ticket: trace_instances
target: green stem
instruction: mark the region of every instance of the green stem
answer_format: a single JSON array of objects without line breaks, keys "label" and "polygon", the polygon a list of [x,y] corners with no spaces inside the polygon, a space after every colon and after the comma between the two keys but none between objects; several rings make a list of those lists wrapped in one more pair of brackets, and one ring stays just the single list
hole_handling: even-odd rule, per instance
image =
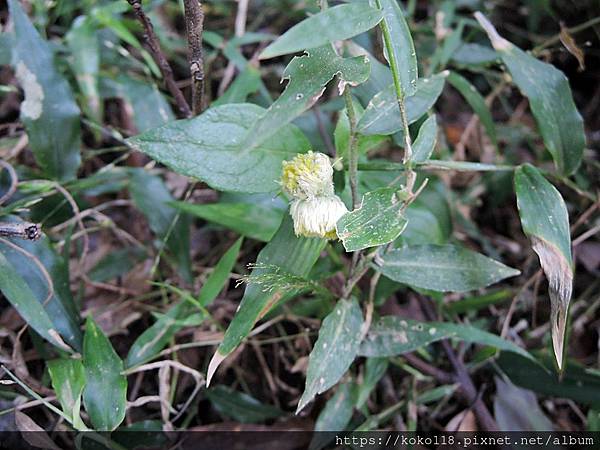
[{"label": "green stem", "polygon": [[348,151],[348,168],[350,183],[352,198],[353,209],[357,209],[360,205],[360,201],[358,197],[357,181],[358,165],[358,150],[357,145],[358,141],[357,136],[357,120],[349,85],[347,85],[344,90],[344,96],[346,104],[346,108],[350,126],[350,133]]},{"label": "green stem", "polygon": [[[393,79],[397,101],[399,107],[403,132],[405,141],[405,146],[404,163],[407,164],[407,175],[410,170],[412,155],[412,144],[410,136],[407,116],[405,107],[404,94],[402,87],[397,63],[392,45],[391,35],[385,18],[379,23],[382,31],[384,43],[390,68],[392,72]],[[383,9],[380,0],[376,0],[378,9]]]}]

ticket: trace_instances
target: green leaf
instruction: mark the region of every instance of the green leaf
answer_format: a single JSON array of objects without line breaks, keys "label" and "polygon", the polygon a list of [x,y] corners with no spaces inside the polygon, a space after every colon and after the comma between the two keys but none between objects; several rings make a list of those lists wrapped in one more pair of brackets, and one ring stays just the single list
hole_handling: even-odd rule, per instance
[{"label": "green leaf", "polygon": [[267,47],[260,55],[260,59],[267,59],[282,55],[323,46],[329,43],[350,38],[369,30],[378,24],[382,18],[382,11],[372,8],[367,4],[356,3],[334,6],[311,16],[289,29],[281,36]]},{"label": "green leaf", "polygon": [[189,303],[182,301],[169,309],[167,313],[160,316],[153,325],[146,329],[135,341],[130,348],[124,365],[128,368],[144,363],[156,356],[168,344],[175,334],[186,325],[179,320],[189,317],[190,313]]},{"label": "green leaf", "polygon": [[552,155],[557,168],[563,175],[570,175],[577,169],[581,161],[586,143],[583,122],[574,102],[568,80],[562,72],[550,64],[542,62],[526,53],[499,35],[493,26],[481,13],[477,12],[475,16],[488,35],[489,39],[507,67],[514,82],[529,100],[530,105],[546,147]]},{"label": "green leaf", "polygon": [[[348,118],[346,109],[339,113],[339,116],[334,133],[336,152],[336,157],[346,158],[348,152],[350,141],[350,123]],[[365,155],[371,150],[373,150],[380,146],[385,141],[389,140],[389,136],[377,135],[367,135],[357,134],[357,147],[359,155]],[[360,103],[354,101],[354,106],[357,117],[360,118],[364,111]]]},{"label": "green leaf", "polygon": [[231,272],[238,257],[243,240],[242,236],[227,250],[214,268],[212,272],[203,285],[198,298],[198,302],[205,307],[212,303],[221,291],[229,279]]},{"label": "green leaf", "polygon": [[541,174],[535,167],[527,164],[515,170],[515,188],[517,196],[517,203],[522,226],[540,260],[541,265],[548,279],[551,305],[551,324],[552,338],[555,356],[558,366],[562,368],[566,324],[573,283],[573,265],[568,211],[560,193]]},{"label": "green leaf", "polygon": [[0,252],[0,290],[6,298],[17,311],[29,326],[49,342],[64,350],[69,348],[62,340],[50,318],[47,312],[40,304],[35,295],[23,279],[6,258],[2,252]]},{"label": "green leaf", "polygon": [[497,360],[500,369],[510,378],[512,382],[521,387],[532,390],[545,396],[552,397],[568,398],[585,405],[591,405],[596,408],[600,407],[600,376],[596,370],[586,368],[570,360],[564,372],[559,376],[552,368],[554,359],[550,355],[541,357],[539,362],[511,353],[502,353]]},{"label": "green leaf", "polygon": [[147,218],[151,229],[162,241],[166,241],[166,247],[177,261],[177,265],[183,278],[188,281],[192,279],[190,250],[190,221],[189,217],[176,211],[169,203],[174,200],[161,178],[142,169],[133,169],[129,189],[134,204]]},{"label": "green leaf", "polygon": [[310,149],[310,143],[294,125],[276,126],[281,130],[256,148],[250,149],[240,144],[254,122],[265,114],[265,110],[255,105],[247,104],[221,105],[208,110],[196,118],[176,121],[128,139],[129,144],[181,174],[202,180],[215,189],[228,191],[249,192],[271,192],[280,188],[276,180],[281,179],[281,162]]},{"label": "green leaf", "polygon": [[388,358],[379,358],[376,357],[372,358],[367,358],[364,368],[363,382],[358,385],[358,390],[356,404],[357,410],[363,407],[368,399],[373,389],[385,374],[388,368],[389,362]]},{"label": "green leaf", "polygon": [[82,429],[84,425],[80,417],[81,396],[85,385],[85,374],[83,365],[81,360],[71,359],[58,359],[47,362],[48,371],[52,382],[52,386],[61,405],[62,409],[66,416],[72,420],[73,424],[76,429]]},{"label": "green leaf", "polygon": [[407,221],[402,214],[405,203],[403,193],[396,188],[382,188],[365,194],[360,207],[353,211],[347,213],[338,220],[336,227],[337,235],[342,241],[347,252],[351,252],[388,243],[396,239],[407,226]]},{"label": "green leaf", "polygon": [[485,256],[462,247],[451,245],[413,245],[391,250],[383,255],[373,267],[392,280],[406,284],[413,287],[443,292],[463,292],[486,287],[503,279],[521,274],[520,272]]},{"label": "green leaf", "polygon": [[[393,134],[400,131],[402,127],[400,119],[399,109],[395,92],[394,85],[391,85],[386,88],[374,96],[369,103],[358,125],[358,131],[362,134],[370,135],[375,134],[382,134],[386,135]],[[418,80],[415,94],[405,98],[405,102],[407,117],[409,124],[414,123],[432,107],[443,90],[445,79],[448,73],[446,70],[429,78],[422,78]]]},{"label": "green leaf", "polygon": [[322,433],[327,431],[334,432],[344,431],[352,418],[354,406],[356,400],[355,387],[354,383],[344,383],[339,386],[336,392],[327,402],[325,406],[320,413],[315,423],[313,437],[308,450],[320,450],[333,440],[334,436],[330,433]]},{"label": "green leaf", "polygon": [[83,364],[85,371],[86,384],[83,393],[84,404],[94,429],[98,431],[112,431],[120,425],[125,416],[127,401],[126,397],[127,389],[127,378],[121,374],[123,370],[123,362],[116,353],[107,337],[103,333],[91,317],[87,318],[84,338],[83,355]]},{"label": "green leaf", "polygon": [[14,37],[12,33],[2,32],[0,35],[0,65],[10,65],[12,60],[12,55],[14,43]]},{"label": "green leaf", "polygon": [[342,93],[346,85],[356,86],[366,81],[370,73],[370,63],[368,57],[343,58],[339,57],[331,45],[307,50],[305,55],[293,58],[283,73],[283,79],[289,81],[284,92],[254,124],[247,133],[243,143],[244,148],[253,149],[273,135],[282,127],[286,125],[312,106],[322,95],[326,86],[337,75],[338,92]]},{"label": "green leaf", "polygon": [[417,85],[418,71],[416,53],[410,30],[397,0],[376,0],[376,4],[383,9],[383,21],[381,25],[385,32],[388,32],[391,40],[391,45],[392,55],[385,53],[386,58],[391,66],[395,66],[396,71],[399,75],[403,93],[406,97],[414,95],[417,89]]},{"label": "green leaf", "polygon": [[[31,257],[0,241],[0,251],[9,262],[13,269],[26,284],[33,300],[37,302],[37,308],[41,308],[40,304],[45,303],[44,309],[51,321],[55,330],[59,332],[68,344],[77,351],[81,351],[82,345],[82,335],[80,327],[80,313],[74,301],[70,287],[69,272],[67,261],[57,254],[48,238],[44,236],[36,242],[13,239],[9,240],[16,246],[29,253]],[[31,256],[35,257],[48,273],[52,282],[53,294],[48,300],[48,295],[51,288],[46,277],[37,265],[32,262]]]},{"label": "green leaf", "polygon": [[494,347],[500,350],[516,353],[529,359],[534,359],[528,352],[509,341],[475,327],[459,324],[439,322],[422,322],[405,319],[395,316],[384,316],[372,325],[360,347],[359,355],[369,357],[389,357],[414,351],[421,347],[425,346],[442,339],[451,338],[462,340],[468,342]]},{"label": "green leaf", "polygon": [[[306,277],[317,260],[327,241],[323,239],[296,237],[293,230],[293,223],[290,215],[286,214],[281,226],[271,241],[259,253],[256,264],[263,267],[254,270],[252,275],[259,275],[273,271],[273,267],[277,267],[285,272],[302,277]],[[208,368],[207,385],[220,364],[242,341],[249,333],[257,321],[278,304],[294,296],[294,292],[284,294],[277,289],[265,291],[261,285],[251,283],[247,286],[235,317],[228,327],[222,342],[213,356]]]},{"label": "green leaf", "polygon": [[240,234],[260,241],[267,242],[271,239],[281,224],[284,212],[275,208],[270,208],[259,204],[251,203],[226,203],[204,204],[193,204],[186,202],[174,202],[170,204],[180,210],[186,213],[223,226],[232,230]]},{"label": "green leaf", "polygon": [[452,61],[456,64],[462,66],[476,66],[492,64],[500,59],[499,54],[489,47],[474,43],[462,43],[454,52],[451,57]]},{"label": "green leaf", "polygon": [[493,405],[494,407],[494,416],[500,428],[504,430],[519,431],[554,431],[552,423],[543,412],[538,403],[536,395],[531,391],[517,387],[509,381],[506,382],[495,376],[496,392]]},{"label": "green leaf", "polygon": [[437,140],[438,129],[436,117],[433,113],[421,126],[417,138],[413,144],[413,152],[412,161],[417,162],[423,162],[429,159],[434,150]]},{"label": "green leaf", "polygon": [[21,119],[26,127],[29,143],[37,162],[48,177],[63,181],[74,179],[81,162],[80,151],[80,112],[74,100],[69,84],[55,68],[52,51],[48,43],[41,38],[17,0],[8,0],[9,8],[14,28],[13,64],[16,76],[25,93],[25,99],[21,105]]},{"label": "green leaf", "polygon": [[154,84],[150,84],[140,79],[135,79],[123,74],[118,74],[114,79],[106,77],[100,78],[100,87],[103,98],[117,98],[124,101],[130,106],[133,111],[133,121],[138,132],[143,132],[175,120],[175,117],[169,104],[165,98]]},{"label": "green leaf", "polygon": [[494,146],[498,146],[496,131],[494,122],[490,111],[483,97],[467,79],[455,72],[450,72],[448,79],[449,83],[457,90],[458,90],[478,116]]},{"label": "green leaf", "polygon": [[222,385],[218,385],[213,388],[207,390],[206,395],[216,410],[226,417],[242,423],[260,423],[270,419],[281,417],[284,413],[280,409],[273,406],[264,404],[250,395],[236,391],[228,387]]},{"label": "green leaf", "polygon": [[230,103],[245,103],[249,95],[258,91],[261,85],[261,72],[256,68],[248,65],[236,78],[230,86],[217,100],[212,103],[212,107]]},{"label": "green leaf", "polygon": [[305,390],[299,402],[296,413],[300,412],[317,395],[325,391],[338,382],[348,369],[354,360],[358,352],[361,338],[361,330],[363,323],[362,312],[355,298],[348,300],[340,299],[333,310],[323,321],[319,332],[319,336],[310,354],[307,373]]},{"label": "green leaf", "polygon": [[147,257],[145,250],[139,247],[129,247],[117,250],[109,253],[103,258],[90,270],[88,275],[91,280],[97,282],[105,282],[127,274],[135,265]]},{"label": "green leaf", "polygon": [[100,53],[100,41],[98,31],[94,23],[87,16],[80,16],[75,19],[69,31],[66,35],[66,42],[70,50],[73,57],[71,67],[75,75],[80,90],[83,95],[82,107],[89,117],[98,123],[102,123],[103,119],[103,104],[100,96],[99,87]]}]

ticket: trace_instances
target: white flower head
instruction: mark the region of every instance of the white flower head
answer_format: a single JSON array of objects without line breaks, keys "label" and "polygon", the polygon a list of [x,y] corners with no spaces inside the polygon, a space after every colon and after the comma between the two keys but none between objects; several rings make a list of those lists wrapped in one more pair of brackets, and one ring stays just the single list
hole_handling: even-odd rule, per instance
[{"label": "white flower head", "polygon": [[299,154],[291,161],[284,161],[282,178],[281,182],[284,192],[295,199],[310,199],[314,197],[334,195],[333,178],[333,168],[330,160],[328,156],[322,153],[309,151],[305,154]]},{"label": "white flower head", "polygon": [[336,223],[348,210],[340,198],[334,194],[333,195],[314,197],[311,199],[296,199],[292,201],[290,211],[294,224],[294,231],[297,236],[316,237],[331,239],[337,239],[336,228]]}]

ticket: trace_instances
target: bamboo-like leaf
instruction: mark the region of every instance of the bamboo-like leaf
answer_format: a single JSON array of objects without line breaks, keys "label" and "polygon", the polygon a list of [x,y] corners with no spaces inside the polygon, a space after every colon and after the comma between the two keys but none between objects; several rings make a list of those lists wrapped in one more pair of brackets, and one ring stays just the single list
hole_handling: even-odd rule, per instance
[{"label": "bamboo-like leaf", "polygon": [[453,338],[465,341],[494,347],[500,350],[512,352],[533,360],[532,356],[526,351],[513,343],[493,334],[484,331],[478,328],[461,324],[438,322],[422,322],[405,319],[395,316],[385,316],[372,325],[361,345],[359,355],[370,357],[388,357],[410,352],[429,344],[447,338]]},{"label": "bamboo-like leaf", "polygon": [[431,115],[421,126],[417,138],[413,144],[413,152],[412,161],[418,163],[423,162],[429,159],[434,150],[437,140],[438,127],[435,115]]},{"label": "bamboo-like leaf", "polygon": [[225,203],[203,204],[194,204],[187,202],[171,202],[172,206],[190,215],[195,216],[222,226],[232,230],[244,236],[264,242],[269,242],[279,227],[283,217],[284,211],[256,203]]},{"label": "bamboo-like leaf", "polygon": [[417,86],[418,70],[416,53],[410,30],[397,0],[375,0],[377,6],[383,10],[383,21],[381,25],[385,32],[388,31],[391,41],[391,56],[386,50],[385,55],[390,65],[396,66],[395,69],[399,76],[403,92],[405,96],[411,96],[415,94]]},{"label": "bamboo-like leaf", "polygon": [[337,391],[327,402],[325,406],[320,413],[315,423],[313,437],[309,446],[309,450],[319,450],[326,446],[334,437],[332,433],[323,433],[326,432],[339,432],[344,431],[352,418],[353,411],[356,400],[356,392],[354,383],[344,383],[338,387]]},{"label": "bamboo-like leaf", "polygon": [[403,217],[402,212],[405,201],[402,191],[394,188],[382,188],[365,194],[359,208],[346,214],[339,219],[336,227],[337,235],[342,241],[347,252],[351,252],[366,248],[385,244],[391,242],[397,238],[407,226],[407,220]]},{"label": "bamboo-like leaf", "polygon": [[339,299],[333,311],[323,320],[318,338],[309,357],[309,362],[306,380],[306,387],[298,405],[296,413],[300,411],[319,394],[327,390],[339,381],[355,359],[359,349],[363,319],[361,310],[356,299]]},{"label": "bamboo-like leaf", "polygon": [[73,359],[58,359],[49,361],[47,365],[53,388],[60,403],[63,411],[66,416],[71,419],[74,427],[79,430],[85,427],[80,417],[81,396],[85,385],[85,374],[83,365],[81,360]]},{"label": "bamboo-like leaf", "polygon": [[331,44],[321,47],[307,50],[305,55],[293,58],[283,73],[283,80],[289,80],[285,90],[280,96],[256,122],[249,130],[243,141],[244,148],[253,149],[277,132],[282,127],[286,125],[312,106],[322,95],[326,86],[333,78],[337,76],[338,90],[341,94],[347,85],[356,86],[366,81],[370,73],[370,60],[364,56],[349,58],[343,58],[337,55]]},{"label": "bamboo-like leaf", "polygon": [[482,96],[468,80],[456,72],[449,72],[448,81],[454,88],[458,90],[478,116],[488,136],[496,147],[498,145],[495,125],[491,113]]},{"label": "bamboo-like leaf", "polygon": [[116,353],[107,337],[103,333],[91,317],[88,316],[84,338],[83,355],[83,363],[85,371],[86,384],[83,393],[84,404],[94,429],[98,431],[111,431],[117,428],[124,419],[127,402],[127,378],[121,374],[123,370],[123,362]]},{"label": "bamboo-like leaf", "polygon": [[367,4],[356,3],[335,6],[309,17],[288,30],[261,53],[260,58],[265,59],[322,46],[332,42],[347,39],[369,30],[378,24],[383,16],[381,11],[371,7]]},{"label": "bamboo-like leaf", "polygon": [[30,147],[38,163],[48,177],[63,181],[75,178],[81,160],[80,153],[80,112],[67,81],[55,68],[52,51],[48,43],[42,39],[17,0],[9,0],[9,9],[14,29],[13,64],[16,76],[25,93],[25,99],[21,105],[21,119],[26,127]]},{"label": "bamboo-like leaf", "polygon": [[459,246],[449,245],[412,245],[401,248],[391,250],[386,253],[376,262],[375,269],[391,279],[418,288],[427,289],[443,292],[463,292],[485,287],[506,278],[518,275],[520,272],[483,255]]},{"label": "bamboo-like leaf", "polygon": [[64,350],[69,350],[69,348],[62,340],[54,326],[49,316],[47,311],[43,308],[30,288],[19,274],[6,258],[2,252],[0,252],[0,291],[17,311],[25,321],[32,328],[41,336],[49,342]]},{"label": "bamboo-like leaf", "polygon": [[188,216],[177,212],[169,203],[175,201],[161,178],[142,169],[134,169],[130,181],[130,193],[135,206],[145,215],[152,230],[171,253],[183,278],[188,282],[192,281],[190,249],[190,220]]},{"label": "bamboo-like leaf", "polygon": [[[324,239],[296,237],[293,230],[293,223],[290,215],[286,214],[281,226],[271,241],[260,252],[257,259],[257,265],[262,267],[254,270],[253,274],[259,275],[269,271],[269,267],[278,267],[282,270],[293,275],[306,277],[317,260],[326,243]],[[222,341],[210,362],[207,375],[207,385],[208,385],[220,363],[243,341],[253,328],[254,324],[275,306],[281,302],[294,296],[294,292],[283,293],[279,290],[265,290],[263,286],[251,283],[247,286],[235,317],[229,326]]]},{"label": "bamboo-like leaf", "polygon": [[[387,135],[399,132],[402,128],[394,85],[390,85],[372,98],[358,124],[358,131],[362,134],[368,135],[377,134]],[[449,72],[445,71],[428,78],[422,78],[418,80],[415,93],[405,98],[405,105],[409,124],[414,123],[430,109],[437,100],[443,89],[445,80]]]},{"label": "bamboo-like leaf", "polygon": [[535,118],[546,147],[552,155],[557,169],[565,175],[570,175],[577,169],[581,161],[585,145],[585,136],[582,118],[578,111],[574,102],[568,80],[564,74],[552,65],[541,61],[528,54],[498,34],[496,30],[483,14],[477,11],[474,15],[487,34],[496,51],[500,54],[512,77],[514,82],[529,100],[531,109]]},{"label": "bamboo-like leaf", "polygon": [[241,237],[228,249],[216,265],[212,272],[203,285],[198,298],[199,304],[205,307],[213,302],[226,284],[229,279],[232,270],[239,255],[240,249],[243,241],[243,237]]},{"label": "bamboo-like leaf", "polygon": [[540,173],[536,168],[528,164],[518,168],[515,172],[515,188],[517,196],[517,203],[524,233],[531,239],[533,249],[538,255],[542,267],[548,279],[551,304],[551,324],[552,338],[555,357],[560,370],[563,365],[563,352],[568,310],[571,297],[573,280],[573,267],[568,212],[561,195]]}]

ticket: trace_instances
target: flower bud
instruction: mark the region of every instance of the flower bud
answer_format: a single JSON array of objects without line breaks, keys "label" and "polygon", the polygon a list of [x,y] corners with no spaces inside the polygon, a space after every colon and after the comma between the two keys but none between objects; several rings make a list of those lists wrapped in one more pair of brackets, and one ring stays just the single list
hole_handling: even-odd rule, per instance
[{"label": "flower bud", "polygon": [[282,178],[281,182],[284,192],[295,199],[312,199],[313,197],[334,195],[333,178],[333,169],[329,157],[322,153],[309,151],[307,154],[299,154],[291,161],[284,161]]}]

